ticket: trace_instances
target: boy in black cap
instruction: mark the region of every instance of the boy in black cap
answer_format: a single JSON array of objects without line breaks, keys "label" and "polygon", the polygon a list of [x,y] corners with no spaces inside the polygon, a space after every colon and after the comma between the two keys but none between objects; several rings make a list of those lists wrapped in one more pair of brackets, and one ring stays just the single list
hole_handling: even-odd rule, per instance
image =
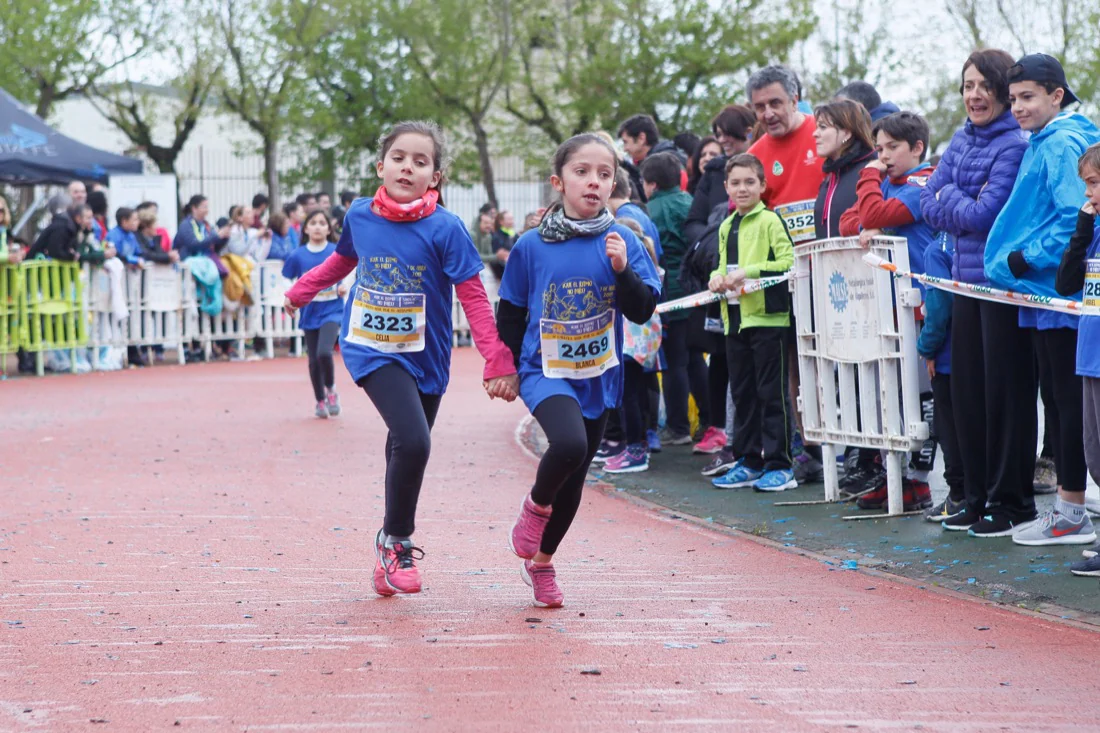
[{"label": "boy in black cap", "polygon": [[[1091,144],[1100,141],[1100,131],[1088,118],[1064,109],[1078,100],[1069,87],[1061,64],[1046,54],[1028,54],[1007,72],[1013,116],[1031,136],[1011,195],[990,232],[985,253],[985,272],[996,288],[1056,297],[1055,278],[1061,258],[1076,228],[1078,212],[1085,200],[1084,184],[1078,175],[1078,159]],[[1021,307],[1019,325],[1031,332],[1044,400],[1053,403],[1051,426],[1060,493],[1053,509],[1034,522],[1001,520],[983,521],[970,529],[977,536],[1011,536],[1020,545],[1086,544],[1096,541],[1096,534],[1084,506],[1086,471],[1082,433],[1082,381],[1075,373],[1078,317],[1061,312]]]}]

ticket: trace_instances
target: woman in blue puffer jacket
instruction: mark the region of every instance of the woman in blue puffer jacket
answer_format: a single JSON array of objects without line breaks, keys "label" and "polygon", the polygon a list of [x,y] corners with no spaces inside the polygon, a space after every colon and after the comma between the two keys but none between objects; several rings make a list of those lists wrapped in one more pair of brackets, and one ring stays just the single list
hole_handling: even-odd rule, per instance
[{"label": "woman in blue puffer jacket", "polygon": [[[1018,323],[1018,307],[960,296],[953,299],[951,346],[952,360],[951,388],[957,434],[962,454],[966,508],[943,520],[944,529],[966,531],[977,537],[1007,536],[1036,517],[1032,487],[1037,433],[1035,363],[1030,340]],[[987,236],[1010,194],[1029,142],[1010,111],[1007,72],[1015,61],[1004,51],[990,49],[973,53],[963,66],[961,92],[969,121],[956,133],[921,196],[921,211],[927,223],[955,238],[953,277],[966,283],[989,284],[983,265]]]}]

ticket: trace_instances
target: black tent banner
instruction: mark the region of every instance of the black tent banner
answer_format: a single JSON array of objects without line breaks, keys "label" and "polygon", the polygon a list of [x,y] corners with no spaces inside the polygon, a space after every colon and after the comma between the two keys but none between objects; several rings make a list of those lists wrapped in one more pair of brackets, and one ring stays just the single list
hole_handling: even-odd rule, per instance
[{"label": "black tent banner", "polygon": [[105,182],[110,174],[142,174],[144,165],[140,160],[99,150],[69,138],[52,129],[41,119],[23,108],[18,101],[4,90],[0,88],[0,183],[16,185],[65,184],[75,179]]}]

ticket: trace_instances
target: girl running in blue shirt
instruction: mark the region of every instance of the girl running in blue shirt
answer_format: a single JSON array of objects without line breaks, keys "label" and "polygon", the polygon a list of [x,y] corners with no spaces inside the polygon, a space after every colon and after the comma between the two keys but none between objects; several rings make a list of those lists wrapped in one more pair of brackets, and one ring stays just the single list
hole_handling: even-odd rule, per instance
[{"label": "girl running in blue shirt", "polygon": [[635,234],[615,221],[607,206],[619,161],[613,146],[595,134],[582,134],[565,141],[554,154],[551,183],[562,199],[547,210],[538,228],[525,233],[512,248],[501,286],[498,322],[501,335],[519,364],[520,395],[546,434],[549,446],[539,464],[536,479],[509,537],[512,550],[523,560],[522,577],[533,588],[536,605],[559,608],[564,596],[557,584],[552,559],[578,509],[587,470],[600,443],[609,412],[619,407],[623,390],[622,350],[623,316],[640,325],[651,319],[661,287],[655,268]]},{"label": "girl running in blue shirt", "polygon": [[385,521],[375,540],[376,560],[374,590],[382,596],[419,592],[423,583],[416,562],[425,553],[412,542],[417,503],[430,450],[430,431],[448,383],[452,336],[452,285],[468,318],[475,344],[486,361],[483,385],[490,396],[512,401],[516,396],[516,372],[509,349],[500,341],[479,273],[484,265],[461,219],[439,205],[444,149],[442,130],[432,122],[401,122],[381,140],[377,173],[383,184],[374,196],[355,200],[346,213],[342,233],[334,252],[319,266],[306,273],[287,293],[285,308],[291,314],[354,271],[356,280],[344,309],[340,339],[342,355],[353,380],[366,391],[389,430],[386,446]]},{"label": "girl running in blue shirt", "polygon": [[[340,403],[334,388],[335,376],[333,350],[340,333],[344,307],[343,301],[348,289],[342,285],[333,285],[315,295],[311,303],[301,309],[299,326],[304,332],[311,381],[316,402],[315,417],[322,418],[339,415]],[[336,251],[336,240],[330,220],[324,211],[318,209],[308,216],[302,226],[307,244],[292,251],[283,264],[282,275],[290,279],[297,279],[321,264]]]}]

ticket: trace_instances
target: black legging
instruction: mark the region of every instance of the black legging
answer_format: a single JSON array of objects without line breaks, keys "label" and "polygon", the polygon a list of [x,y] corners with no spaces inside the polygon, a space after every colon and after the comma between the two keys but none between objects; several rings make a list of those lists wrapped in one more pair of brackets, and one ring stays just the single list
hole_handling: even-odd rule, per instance
[{"label": "black legging", "polygon": [[340,333],[340,324],[336,322],[324,323],[319,329],[304,329],[304,335],[308,358],[309,373],[316,400],[319,402],[325,399],[325,388],[332,389],[334,385],[334,367],[333,350]]},{"label": "black legging", "polygon": [[414,532],[417,503],[431,447],[430,433],[440,405],[441,395],[430,395],[419,392],[415,379],[398,364],[383,366],[357,382],[374,404],[389,431],[386,444],[385,509],[384,532],[391,537],[410,537]]},{"label": "black legging", "polygon": [[543,535],[540,550],[547,555],[553,555],[567,532],[578,510],[588,468],[599,446],[609,412],[605,411],[597,419],[584,418],[576,399],[561,395],[556,395],[543,400],[533,412],[548,441],[548,447],[539,464],[531,497],[536,504],[552,506],[552,513]]}]

